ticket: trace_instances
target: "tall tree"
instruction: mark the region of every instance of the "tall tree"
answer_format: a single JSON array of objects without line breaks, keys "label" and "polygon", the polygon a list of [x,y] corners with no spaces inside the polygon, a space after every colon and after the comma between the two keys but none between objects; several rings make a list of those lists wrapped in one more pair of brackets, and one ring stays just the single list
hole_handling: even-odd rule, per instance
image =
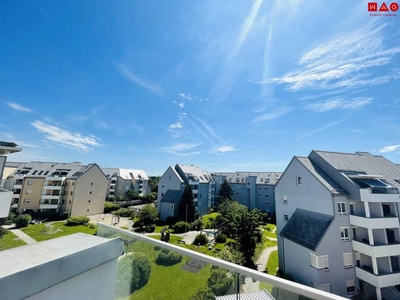
[{"label": "tall tree", "polygon": [[181,201],[180,201],[178,209],[178,220],[182,221],[193,222],[195,219],[195,214],[196,210],[195,209],[194,198],[191,186],[187,185],[182,195]]},{"label": "tall tree", "polygon": [[158,212],[156,208],[152,205],[151,204],[147,204],[141,209],[137,216],[138,221],[140,225],[145,226],[151,225],[155,223],[158,219]]},{"label": "tall tree", "polygon": [[134,200],[139,198],[140,197],[139,192],[135,191],[134,188],[131,188],[127,190],[125,194],[125,199],[128,200]]},{"label": "tall tree", "polygon": [[230,185],[227,180],[224,180],[221,185],[219,190],[217,194],[216,201],[217,205],[219,205],[226,201],[233,201],[233,199],[232,197],[234,193]]},{"label": "tall tree", "polygon": [[160,176],[150,176],[149,179],[149,183],[148,183],[150,187],[151,191],[152,192],[153,192],[157,193],[158,191],[158,183],[160,179]]}]

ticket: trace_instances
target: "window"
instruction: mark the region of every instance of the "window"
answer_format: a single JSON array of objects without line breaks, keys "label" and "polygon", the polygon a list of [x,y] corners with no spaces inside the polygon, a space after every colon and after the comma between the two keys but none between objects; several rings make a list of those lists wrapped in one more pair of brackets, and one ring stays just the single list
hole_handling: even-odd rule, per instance
[{"label": "window", "polygon": [[256,195],[259,197],[262,197],[262,195],[260,194]]},{"label": "window", "polygon": [[74,186],[74,182],[72,182],[72,186]]},{"label": "window", "polygon": [[174,204],[172,204],[171,207],[172,210],[174,210]]},{"label": "window", "polygon": [[352,268],[354,266],[353,261],[353,254],[351,253],[343,253],[344,268]]},{"label": "window", "polygon": [[89,209],[87,209],[87,212],[89,212]]},{"label": "window", "polygon": [[73,195],[73,191],[72,192],[71,190],[70,195]]},{"label": "window", "polygon": [[38,175],[42,175],[44,171],[40,171]]},{"label": "window", "polygon": [[91,186],[93,186],[93,182],[92,181]]},{"label": "window", "polygon": [[355,291],[355,284],[354,280],[348,280],[346,281],[347,291],[347,296],[352,296],[356,294]]},{"label": "window", "polygon": [[88,200],[88,203],[91,203],[91,200]]},{"label": "window", "polygon": [[265,183],[270,183],[270,179],[265,179]]},{"label": "window", "polygon": [[265,194],[265,197],[268,198],[269,198],[269,194]]},{"label": "window", "polygon": [[265,205],[270,205],[270,203],[271,202],[267,201],[266,200]]},{"label": "window", "polygon": [[33,180],[28,180],[27,184],[29,185],[33,185],[34,184]]},{"label": "window", "polygon": [[283,219],[285,223],[289,220],[289,215],[287,214],[283,214]]},{"label": "window", "polygon": [[258,190],[262,189],[260,188],[262,187],[258,187]]},{"label": "window", "polygon": [[30,199],[26,199],[25,198],[24,203],[30,203]]},{"label": "window", "polygon": [[298,176],[296,176],[296,184],[298,185],[302,185],[302,177]]},{"label": "window", "polygon": [[71,204],[71,200],[70,199],[69,204]]},{"label": "window", "polygon": [[31,194],[32,190],[33,189],[27,189],[26,192],[26,194]]},{"label": "window", "polygon": [[268,190],[268,187],[265,187],[265,190]]},{"label": "window", "polygon": [[89,194],[92,194],[92,192],[91,190]]},{"label": "window", "polygon": [[346,241],[350,240],[349,231],[349,227],[342,227],[340,228],[341,234],[341,239],[342,241]]},{"label": "window", "polygon": [[283,195],[282,198],[283,204],[287,204],[288,202],[287,196]]},{"label": "window", "polygon": [[163,198],[164,194],[164,193],[162,193],[161,195]]},{"label": "window", "polygon": [[337,204],[338,210],[338,214],[341,215],[346,215],[346,203],[344,202],[338,202]]},{"label": "window", "polygon": [[327,255],[321,256],[317,256],[311,253],[310,254],[310,265],[317,269],[325,269],[325,270],[329,269],[329,256]]}]

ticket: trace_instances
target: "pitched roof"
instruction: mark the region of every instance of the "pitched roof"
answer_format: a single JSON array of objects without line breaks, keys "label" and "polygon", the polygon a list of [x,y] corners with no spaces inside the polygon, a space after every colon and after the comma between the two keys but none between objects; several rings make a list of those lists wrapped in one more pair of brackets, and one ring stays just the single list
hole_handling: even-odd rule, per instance
[{"label": "pitched roof", "polygon": [[189,180],[199,181],[199,183],[207,183],[212,181],[213,180],[210,173],[206,171],[205,171],[198,167],[194,165],[185,165],[177,164],[175,167],[179,173],[179,168]]},{"label": "pitched roof", "polygon": [[229,183],[241,183],[246,184],[246,178],[249,177],[256,177],[256,184],[268,184],[273,185],[277,183],[277,182],[280,178],[282,174],[282,172],[215,172],[211,174],[217,176],[224,176]]},{"label": "pitched roof", "polygon": [[282,230],[280,236],[309,249],[315,251],[318,245],[332,221],[334,216],[331,216],[297,208]]},{"label": "pitched roof", "polygon": [[331,191],[331,193],[340,194],[345,194],[346,192],[344,189],[331,178],[322,170],[314,163],[307,157],[303,157],[295,156],[295,158],[315,176],[327,189]]},{"label": "pitched roof", "polygon": [[400,166],[381,156],[373,155],[367,152],[345,153],[322,151],[312,151],[318,155],[339,171],[350,171],[364,173],[368,175],[380,175],[392,185],[399,189],[400,189]]},{"label": "pitched roof", "polygon": [[176,204],[180,201],[183,192],[180,190],[173,190],[169,189],[162,198],[161,201],[163,203],[167,203]]}]

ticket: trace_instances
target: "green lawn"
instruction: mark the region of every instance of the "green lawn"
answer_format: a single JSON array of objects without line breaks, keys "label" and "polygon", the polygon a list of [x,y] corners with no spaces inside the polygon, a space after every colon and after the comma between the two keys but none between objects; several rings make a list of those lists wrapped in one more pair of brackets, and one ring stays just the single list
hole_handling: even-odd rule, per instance
[{"label": "green lawn", "polygon": [[[276,276],[277,271],[279,266],[278,263],[278,251],[276,250],[274,251],[272,251],[268,260],[267,265],[268,274],[275,276]],[[274,286],[265,282],[260,282],[260,290],[263,289],[265,289],[269,291],[270,292],[272,292]]]},{"label": "green lawn", "polygon": [[203,226],[204,228],[208,228],[211,227],[212,222],[219,214],[218,212],[214,212],[203,216],[202,218]]},{"label": "green lawn", "polygon": [[[154,262],[156,257],[157,248],[149,244],[138,241],[126,246],[126,252],[144,253],[150,258],[151,264],[151,272],[149,282],[143,287],[129,296],[121,299],[134,299],[153,300],[188,299],[191,295],[195,294],[200,287],[205,287],[211,271],[211,266],[207,265],[197,273],[193,273],[180,269],[187,262],[188,257],[183,256],[182,262],[172,266],[164,266],[158,265]],[[171,236],[171,240],[175,241],[181,237]],[[159,239],[159,235],[151,237]]]},{"label": "green lawn", "polygon": [[265,226],[261,226],[261,227],[263,230],[263,234],[266,238],[267,237],[277,238],[276,229],[276,225],[270,224],[266,224]]},{"label": "green lawn", "polygon": [[19,239],[15,234],[10,231],[8,231],[0,240],[0,251],[12,248],[21,246],[26,244],[23,240]]},{"label": "green lawn", "polygon": [[[93,235],[97,232],[97,227],[93,229],[88,226],[81,225],[75,226],[66,226],[64,222],[55,222],[51,224],[43,224],[29,225],[28,227],[20,229],[38,242],[55,238],[72,234],[80,232]],[[46,232],[45,227],[46,225],[52,227]]]}]

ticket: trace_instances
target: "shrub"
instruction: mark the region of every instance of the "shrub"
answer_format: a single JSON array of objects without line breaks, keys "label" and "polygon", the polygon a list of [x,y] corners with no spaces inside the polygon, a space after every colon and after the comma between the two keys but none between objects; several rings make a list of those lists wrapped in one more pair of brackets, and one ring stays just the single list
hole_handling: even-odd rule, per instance
[{"label": "shrub", "polygon": [[145,231],[150,233],[155,231],[156,227],[156,226],[155,224],[151,224],[151,225],[146,226]]},{"label": "shrub", "polygon": [[9,225],[13,224],[16,217],[16,215],[14,213],[10,212],[7,218],[4,219],[4,223],[5,225]]},{"label": "shrub", "polygon": [[198,219],[196,220],[190,224],[190,230],[194,230],[198,231],[202,229],[203,225],[203,221],[200,219]]},{"label": "shrub", "polygon": [[6,233],[7,235],[8,231],[2,227],[0,227],[0,240]]},{"label": "shrub", "polygon": [[193,244],[198,245],[203,245],[207,244],[208,240],[207,242],[207,236],[204,234],[198,234],[195,238]]},{"label": "shrub", "polygon": [[117,211],[120,207],[120,205],[110,202],[105,202],[104,211],[104,213],[109,213],[113,211]]},{"label": "shrub", "polygon": [[225,295],[226,293],[233,284],[234,282],[234,276],[227,277],[227,270],[220,268],[216,267],[211,269],[211,275],[207,282],[207,285],[211,288],[213,293],[217,296]]},{"label": "shrub", "polygon": [[215,242],[218,243],[225,243],[227,239],[227,236],[224,234],[218,234],[215,239]]},{"label": "shrub", "polygon": [[69,226],[86,225],[88,224],[90,220],[89,217],[84,216],[80,216],[78,217],[71,217],[67,219],[67,221],[66,225]]},{"label": "shrub", "polygon": [[69,212],[58,213],[50,212],[33,212],[32,214],[31,212],[32,219],[37,220],[50,221],[54,221],[67,220],[69,216]]},{"label": "shrub", "polygon": [[174,226],[173,224],[173,229],[175,233],[184,233],[188,231],[189,231],[190,225],[189,223],[183,221],[179,221],[181,222],[177,222]]},{"label": "shrub", "polygon": [[133,217],[135,214],[136,213],[132,210],[128,208],[121,208],[117,210],[112,212],[115,215],[119,215],[121,217]]},{"label": "shrub", "polygon": [[146,285],[150,277],[151,269],[151,265],[150,261],[148,257],[142,254],[136,253],[132,253],[132,255],[128,255],[121,259],[118,263],[115,296],[118,297],[125,297],[131,294],[135,291],[141,288]]},{"label": "shrub", "polygon": [[173,265],[182,261],[182,257],[180,254],[170,251],[166,249],[162,249],[157,255],[157,257],[155,261],[158,265],[169,266]]},{"label": "shrub", "polygon": [[208,287],[202,287],[196,292],[197,293],[193,295],[188,299],[191,300],[215,300],[215,296],[211,289]]},{"label": "shrub", "polygon": [[31,216],[26,214],[22,214],[24,215],[20,215],[14,219],[15,223],[17,228],[27,227],[29,224],[31,220]]}]

